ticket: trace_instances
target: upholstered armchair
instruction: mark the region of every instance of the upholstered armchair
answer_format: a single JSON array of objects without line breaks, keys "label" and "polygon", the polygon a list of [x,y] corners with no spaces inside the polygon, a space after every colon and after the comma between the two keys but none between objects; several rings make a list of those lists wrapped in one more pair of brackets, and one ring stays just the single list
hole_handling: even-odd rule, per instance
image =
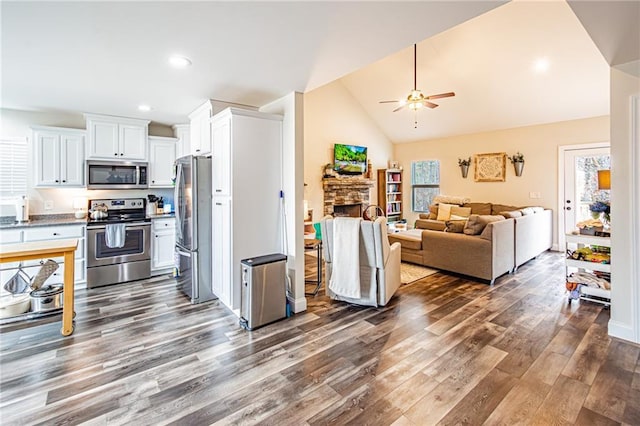
[{"label": "upholstered armchair", "polygon": [[[334,235],[334,222],[343,219],[327,216],[321,222],[321,227],[323,238],[323,254],[325,258],[326,270],[326,294],[333,299],[355,304],[373,306],[385,306],[401,284],[400,272],[401,254],[401,247],[399,243],[390,245],[387,234],[386,217],[380,217],[373,222],[360,219],[349,219],[359,223],[359,232],[350,233],[348,238],[352,238],[356,233],[358,240],[358,253],[355,260],[358,264],[357,273],[359,272],[359,297],[353,297],[342,292],[332,279],[336,268],[344,268],[344,262],[333,256],[341,253],[341,248],[336,247],[336,240],[341,246],[349,245],[342,235]],[[339,230],[343,229],[338,226],[335,229]]]}]

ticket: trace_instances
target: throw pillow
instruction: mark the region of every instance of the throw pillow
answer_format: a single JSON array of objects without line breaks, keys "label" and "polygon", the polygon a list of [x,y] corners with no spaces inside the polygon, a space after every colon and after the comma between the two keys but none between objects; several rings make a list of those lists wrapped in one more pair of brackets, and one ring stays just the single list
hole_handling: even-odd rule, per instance
[{"label": "throw pillow", "polygon": [[430,219],[430,214],[428,213],[420,213],[419,215],[419,219]]},{"label": "throw pillow", "polygon": [[[454,220],[453,216],[457,216],[465,219],[469,217],[471,213],[471,208],[467,207],[453,206],[451,209],[451,219]],[[461,219],[455,219],[458,220],[463,220]]]},{"label": "throw pillow", "polygon": [[445,221],[450,219],[451,213],[451,208],[454,206],[450,204],[444,204],[442,203],[438,205],[438,211],[437,220],[440,221]]},{"label": "throw pillow", "polygon": [[522,212],[518,210],[513,210],[515,211],[504,211],[497,213],[500,215],[505,217],[506,218],[515,218],[520,217],[522,216]]},{"label": "throw pillow", "polygon": [[504,216],[498,215],[476,215],[472,214],[469,218],[462,232],[467,235],[478,235],[482,233],[487,225],[489,223],[501,220],[505,220]]},{"label": "throw pillow", "polygon": [[445,222],[446,225],[445,232],[458,233],[462,233],[467,221],[465,220],[450,220]]},{"label": "throw pillow", "polygon": [[535,214],[535,212],[533,208],[528,207],[520,210],[523,216]]},{"label": "throw pillow", "polygon": [[434,220],[437,218],[438,210],[438,206],[437,204],[433,204],[429,206],[429,215],[428,219],[430,219]]}]

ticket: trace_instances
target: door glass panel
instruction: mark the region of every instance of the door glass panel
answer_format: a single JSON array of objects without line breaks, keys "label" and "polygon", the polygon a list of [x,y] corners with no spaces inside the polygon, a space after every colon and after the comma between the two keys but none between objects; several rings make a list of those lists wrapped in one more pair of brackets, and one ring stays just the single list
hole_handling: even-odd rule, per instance
[{"label": "door glass panel", "polygon": [[610,155],[594,155],[592,156],[577,156],[575,162],[575,183],[576,205],[576,223],[586,220],[591,219],[592,215],[589,209],[589,205],[597,201],[609,203],[610,199],[610,191],[598,189],[598,170],[610,170]]}]

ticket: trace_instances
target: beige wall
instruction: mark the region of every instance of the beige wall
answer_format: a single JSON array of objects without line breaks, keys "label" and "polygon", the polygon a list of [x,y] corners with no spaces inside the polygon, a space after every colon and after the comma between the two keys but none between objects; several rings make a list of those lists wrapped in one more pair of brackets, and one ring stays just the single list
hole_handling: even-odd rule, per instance
[{"label": "beige wall", "polygon": [[[386,168],[388,160],[392,157],[393,148],[392,144],[346,89],[340,81],[336,81],[305,94],[304,99],[304,182],[308,184],[304,191],[304,197],[309,203],[309,208],[313,209],[314,221],[319,221],[323,215],[323,200],[322,177],[324,165],[333,161],[333,145],[337,142],[368,147],[368,158],[371,162],[374,172],[372,176],[376,176],[375,170],[379,168]],[[371,203],[375,204],[377,200],[376,189],[370,191]]]},{"label": "beige wall", "polygon": [[[434,159],[440,160],[441,176],[440,194],[468,196],[474,201],[488,201],[497,203],[521,206],[528,205],[538,205],[557,210],[558,164],[558,146],[609,141],[609,116],[592,118],[458,136],[407,144],[395,144],[395,157],[405,169],[404,190],[405,216],[411,224],[419,215],[411,211],[411,161]],[[470,167],[468,177],[463,179],[457,163],[458,158],[467,158],[480,153],[506,152],[510,156],[519,151],[524,154],[525,164],[522,176],[516,177],[511,163],[507,159],[506,182],[474,182],[474,165]],[[540,199],[530,198],[530,192],[540,192]],[[554,244],[558,243],[554,230]]]}]

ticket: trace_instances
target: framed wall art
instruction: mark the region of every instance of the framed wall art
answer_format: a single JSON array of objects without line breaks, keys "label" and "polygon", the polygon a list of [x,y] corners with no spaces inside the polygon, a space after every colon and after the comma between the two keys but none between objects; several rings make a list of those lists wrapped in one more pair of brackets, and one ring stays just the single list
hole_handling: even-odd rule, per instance
[{"label": "framed wall art", "polygon": [[477,182],[504,182],[506,174],[506,166],[507,154],[503,152],[501,153],[496,153],[476,154],[474,157],[475,164],[474,179]]}]

